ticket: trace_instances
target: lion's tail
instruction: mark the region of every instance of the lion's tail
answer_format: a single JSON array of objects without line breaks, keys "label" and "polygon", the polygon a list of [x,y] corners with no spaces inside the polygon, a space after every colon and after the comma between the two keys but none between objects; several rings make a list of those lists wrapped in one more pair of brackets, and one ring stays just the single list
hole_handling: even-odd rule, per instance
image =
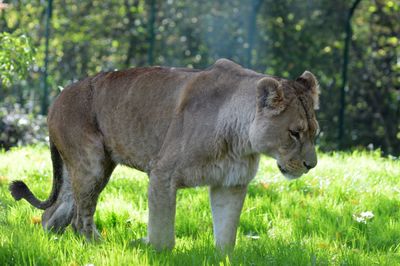
[{"label": "lion's tail", "polygon": [[50,146],[51,156],[53,167],[53,184],[51,193],[48,199],[44,201],[40,201],[39,199],[35,197],[31,191],[23,181],[14,181],[10,184],[9,189],[14,199],[18,201],[23,198],[26,200],[32,205],[37,208],[44,210],[52,206],[57,199],[63,182],[62,178],[63,174],[63,162],[59,152],[52,141],[50,139]]}]

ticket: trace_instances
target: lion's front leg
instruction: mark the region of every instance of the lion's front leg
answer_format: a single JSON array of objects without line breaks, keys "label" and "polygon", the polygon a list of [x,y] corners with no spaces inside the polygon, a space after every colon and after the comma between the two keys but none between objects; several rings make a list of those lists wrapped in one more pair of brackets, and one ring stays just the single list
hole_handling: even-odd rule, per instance
[{"label": "lion's front leg", "polygon": [[158,173],[154,171],[150,175],[149,193],[148,197],[149,207],[148,234],[148,240],[151,245],[153,245],[156,250],[172,249],[175,244],[175,231],[174,227],[176,206],[176,189],[169,175]]},{"label": "lion's front leg", "polygon": [[216,247],[224,251],[233,249],[236,239],[236,234],[240,216],[245,197],[247,190],[247,186],[241,186],[227,187],[220,186],[216,187],[210,187],[209,191],[212,211],[213,219],[213,228]]}]

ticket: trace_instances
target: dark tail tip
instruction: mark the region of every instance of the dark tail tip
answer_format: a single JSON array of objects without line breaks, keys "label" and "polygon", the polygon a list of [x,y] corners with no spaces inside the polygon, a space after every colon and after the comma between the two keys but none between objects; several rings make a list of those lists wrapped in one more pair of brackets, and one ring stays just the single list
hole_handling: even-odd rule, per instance
[{"label": "dark tail tip", "polygon": [[9,189],[14,199],[18,201],[19,200],[25,197],[30,191],[24,182],[20,181],[14,181],[10,184]]}]

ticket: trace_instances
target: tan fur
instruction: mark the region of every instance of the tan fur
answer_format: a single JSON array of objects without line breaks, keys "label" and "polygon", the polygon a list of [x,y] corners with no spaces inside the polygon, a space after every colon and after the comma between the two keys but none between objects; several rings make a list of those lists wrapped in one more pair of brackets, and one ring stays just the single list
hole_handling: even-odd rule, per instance
[{"label": "tan fur", "polygon": [[[98,196],[106,184],[116,164],[123,164],[146,172],[150,176],[148,241],[158,249],[171,248],[174,244],[175,195],[178,188],[205,185],[211,186],[211,197],[217,246],[222,249],[234,246],[237,225],[247,186],[256,174],[260,152],[276,158],[281,170],[290,178],[295,178],[308,171],[305,164],[311,168],[317,164],[313,140],[318,129],[313,108],[317,101],[314,87],[309,87],[310,75],[303,76],[301,82],[289,81],[260,74],[244,68],[226,59],[221,59],[213,66],[203,71],[161,67],[139,68],[99,74],[74,84],[63,90],[52,106],[48,118],[50,137],[60,153],[69,175],[64,175],[72,185],[64,187],[62,194],[69,194],[65,190],[72,187],[74,206],[72,224],[75,229],[89,238],[98,236],[94,225],[93,218]],[[301,139],[295,140],[288,130],[300,130]]]}]

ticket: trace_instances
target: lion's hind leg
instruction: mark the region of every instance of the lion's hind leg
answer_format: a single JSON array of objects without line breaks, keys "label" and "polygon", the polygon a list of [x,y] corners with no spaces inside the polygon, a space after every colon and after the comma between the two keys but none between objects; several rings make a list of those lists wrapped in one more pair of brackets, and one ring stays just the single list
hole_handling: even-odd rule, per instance
[{"label": "lion's hind leg", "polygon": [[95,240],[101,237],[99,234],[94,223],[94,215],[98,198],[101,192],[107,184],[112,172],[116,166],[109,155],[105,152],[103,145],[100,140],[98,140],[80,148],[77,152],[80,156],[74,156],[76,159],[71,162],[68,168],[71,175],[71,180],[72,188],[75,204],[75,208],[74,215],[72,219],[72,226],[75,231],[83,235],[89,240]]}]

